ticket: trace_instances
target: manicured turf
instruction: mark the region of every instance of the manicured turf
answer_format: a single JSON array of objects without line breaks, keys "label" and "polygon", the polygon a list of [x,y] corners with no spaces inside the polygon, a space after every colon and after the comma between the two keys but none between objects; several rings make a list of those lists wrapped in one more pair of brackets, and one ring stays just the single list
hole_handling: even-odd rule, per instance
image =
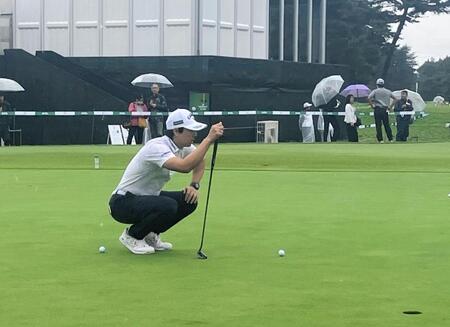
[{"label": "manicured turf", "polygon": [[[291,144],[269,145],[241,144],[220,144],[216,165],[206,238],[206,249],[209,259],[205,261],[194,259],[201,231],[207,175],[203,183],[201,204],[197,212],[163,236],[175,245],[174,251],[148,256],[134,256],[117,241],[123,227],[108,216],[107,201],[126,164],[139,147],[80,146],[0,148],[0,291],[0,326],[7,326],[358,326],[445,326],[449,324],[450,290],[450,220],[450,143],[429,144],[319,144],[313,145]],[[180,189],[189,182],[189,175],[176,175],[167,189]],[[93,170],[93,154],[100,154],[102,170]],[[420,310],[423,315],[405,316],[403,310]],[[99,245],[107,246],[107,254],[98,254]],[[286,249],[286,257],[280,258],[277,254],[279,248]]]}]

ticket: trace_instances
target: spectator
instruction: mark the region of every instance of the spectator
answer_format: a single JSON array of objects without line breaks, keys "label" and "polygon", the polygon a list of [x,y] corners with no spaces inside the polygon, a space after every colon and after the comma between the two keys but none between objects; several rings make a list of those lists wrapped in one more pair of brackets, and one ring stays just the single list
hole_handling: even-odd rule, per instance
[{"label": "spectator", "polygon": [[397,124],[397,128],[396,141],[406,142],[409,135],[409,128],[410,122],[412,117],[410,115],[400,114],[400,112],[409,111],[414,111],[412,101],[408,99],[408,91],[404,90],[401,93],[401,98],[395,105],[394,110],[397,114],[396,119]]},{"label": "spectator", "polygon": [[[322,107],[324,113],[323,117],[324,121],[324,142],[328,142],[328,135],[330,131],[331,137],[331,142],[335,142],[340,136],[340,129],[339,124],[336,113],[339,112],[340,102],[336,97],[327,104]],[[332,127],[330,130],[330,123]]]},{"label": "spectator", "polygon": [[356,114],[356,109],[353,105],[354,101],[354,96],[350,94],[346,97],[345,114],[344,122],[346,123],[347,130],[347,134],[349,142],[358,142],[358,120]]},{"label": "spectator", "polygon": [[[127,145],[131,144],[134,135],[136,144],[142,144],[144,130],[147,126],[147,121],[145,117],[131,116],[129,132],[127,140]],[[144,102],[143,96],[141,95],[135,98],[137,99],[134,102],[130,103],[128,110],[130,112],[148,112],[148,109]]]},{"label": "spectator", "polygon": [[391,99],[396,100],[391,91],[385,88],[384,85],[385,84],[383,79],[379,78],[376,82],[377,86],[377,89],[372,91],[368,98],[369,104],[373,108],[376,128],[376,137],[379,143],[383,143],[382,124],[384,125],[385,132],[390,142],[393,142],[392,132],[389,121],[388,110],[392,110],[392,108],[389,104]]},{"label": "spectator", "polygon": [[313,117],[315,132],[315,138],[316,142],[324,142],[324,120],[322,112],[322,110],[318,110],[320,111],[320,114]]},{"label": "spectator", "polygon": [[315,133],[312,113],[308,112],[312,109],[313,105],[307,102],[303,105],[305,112],[306,113],[302,113],[299,118],[299,126],[301,131],[303,143],[314,143],[315,141]]},{"label": "spectator", "polygon": [[[3,139],[4,145],[6,146],[10,145],[10,135],[9,130],[12,123],[12,121],[11,116],[0,116],[0,139]],[[6,112],[11,111],[11,105],[4,98],[4,96],[0,96],[0,112]]]},{"label": "spectator", "polygon": [[[151,87],[151,91],[152,93],[148,103],[148,107],[151,113],[162,112],[168,112],[167,102],[164,96],[159,93],[160,89],[158,84],[154,83]],[[149,121],[151,137],[152,138],[163,136],[163,125],[164,119],[160,116],[149,116]]]}]

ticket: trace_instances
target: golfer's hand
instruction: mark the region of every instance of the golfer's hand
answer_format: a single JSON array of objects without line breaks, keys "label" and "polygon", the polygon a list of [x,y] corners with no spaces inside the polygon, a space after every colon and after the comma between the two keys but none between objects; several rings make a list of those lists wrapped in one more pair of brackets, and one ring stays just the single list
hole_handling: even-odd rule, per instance
[{"label": "golfer's hand", "polygon": [[183,192],[185,196],[185,202],[189,204],[193,204],[198,202],[199,192],[194,187],[190,186],[189,186],[185,188]]},{"label": "golfer's hand", "polygon": [[222,123],[222,122],[216,124],[211,126],[211,128],[207,137],[210,141],[212,143],[214,142],[222,136],[224,132],[224,127]]}]

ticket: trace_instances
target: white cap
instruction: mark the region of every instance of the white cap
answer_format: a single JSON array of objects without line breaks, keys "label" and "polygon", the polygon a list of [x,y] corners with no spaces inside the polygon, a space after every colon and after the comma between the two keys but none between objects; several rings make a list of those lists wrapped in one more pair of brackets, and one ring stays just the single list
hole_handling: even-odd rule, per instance
[{"label": "white cap", "polygon": [[305,109],[313,106],[311,103],[307,102],[306,101],[303,105],[304,110]]},{"label": "white cap", "polygon": [[384,85],[385,82],[384,81],[382,78],[379,78],[378,80],[377,78],[376,85]]},{"label": "white cap", "polygon": [[185,128],[189,130],[195,131],[199,131],[207,127],[207,125],[196,121],[191,112],[185,109],[177,109],[170,113],[168,117],[166,122],[166,126],[167,130],[172,130],[178,128]]}]

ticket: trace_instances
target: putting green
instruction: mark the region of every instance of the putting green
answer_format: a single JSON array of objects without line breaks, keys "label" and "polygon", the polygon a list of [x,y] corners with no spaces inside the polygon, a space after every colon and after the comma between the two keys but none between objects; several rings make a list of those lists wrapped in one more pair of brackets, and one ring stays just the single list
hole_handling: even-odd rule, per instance
[{"label": "putting green", "polygon": [[[267,145],[243,144],[220,144],[218,152],[208,219],[205,250],[209,260],[196,260],[195,255],[199,242],[208,175],[203,182],[201,203],[198,211],[163,236],[174,244],[174,251],[147,256],[134,256],[119,244],[118,239],[123,227],[108,216],[107,202],[127,163],[138,147],[79,146],[0,148],[0,277],[0,325],[5,326],[306,326],[443,326],[449,323],[448,310],[450,303],[450,239],[448,235],[450,228],[450,143],[428,144],[319,144],[313,145],[291,144]],[[167,189],[178,189],[189,183],[189,175],[175,175]],[[93,154],[100,154],[101,170],[93,170]],[[403,315],[407,311],[422,311],[422,315]],[[99,255],[98,248],[105,245],[108,252]],[[282,247],[287,255],[281,259],[277,253]]]}]

